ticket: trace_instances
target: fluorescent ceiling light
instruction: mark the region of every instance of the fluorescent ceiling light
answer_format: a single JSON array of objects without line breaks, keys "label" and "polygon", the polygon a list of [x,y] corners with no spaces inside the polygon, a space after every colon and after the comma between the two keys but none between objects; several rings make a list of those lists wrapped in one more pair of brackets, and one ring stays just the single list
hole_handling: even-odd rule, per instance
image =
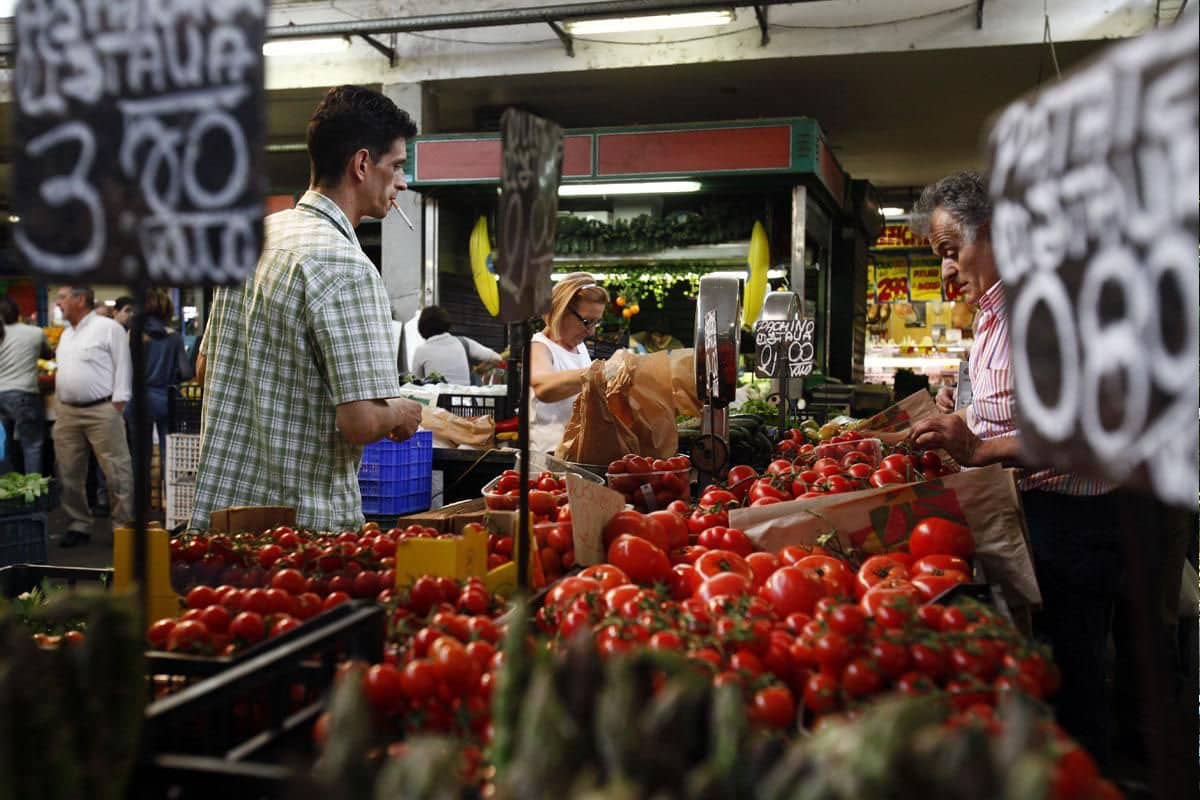
[{"label": "fluorescent ceiling light", "polygon": [[905,215],[905,209],[897,207],[884,207],[879,210],[886,217],[893,217]]},{"label": "fluorescent ceiling light", "polygon": [[589,196],[624,195],[668,194],[698,192],[702,184],[698,181],[686,181],[631,182],[625,183],[565,184],[559,186],[559,195],[565,197],[582,197]]},{"label": "fluorescent ceiling light", "polygon": [[[719,271],[704,272],[703,275],[715,275],[746,279],[747,275],[746,270],[723,270]],[[781,269],[773,269],[768,271],[767,275],[768,279],[781,279],[787,277],[786,271]],[[607,273],[588,270],[588,274],[598,281],[603,281],[615,276]],[[555,282],[560,281],[573,274],[577,274],[577,272],[553,272],[550,279]]]},{"label": "fluorescent ceiling light", "polygon": [[696,12],[629,17],[578,20],[565,22],[564,26],[567,32],[573,35],[582,35],[674,29],[723,25],[731,23],[734,19],[734,12],[730,10]]},{"label": "fluorescent ceiling light", "polygon": [[264,56],[293,56],[336,53],[344,52],[350,48],[351,44],[349,37],[325,37],[308,39],[286,39],[264,42],[262,49]]}]

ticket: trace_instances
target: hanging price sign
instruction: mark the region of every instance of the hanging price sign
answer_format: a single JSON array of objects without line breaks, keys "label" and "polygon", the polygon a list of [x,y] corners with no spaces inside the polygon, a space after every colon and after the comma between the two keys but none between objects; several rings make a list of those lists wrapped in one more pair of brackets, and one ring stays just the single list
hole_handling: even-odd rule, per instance
[{"label": "hanging price sign", "polygon": [[1196,508],[1200,339],[1200,273],[1197,262],[1200,133],[1197,122],[1200,52],[1194,24],[1162,28],[1108,49],[1096,61],[1040,94],[1014,103],[1002,113],[989,135],[993,205],[992,238],[1009,308],[1014,391],[1023,439],[1033,459],[1119,482],[1150,487],[1162,500],[1191,509]]}]

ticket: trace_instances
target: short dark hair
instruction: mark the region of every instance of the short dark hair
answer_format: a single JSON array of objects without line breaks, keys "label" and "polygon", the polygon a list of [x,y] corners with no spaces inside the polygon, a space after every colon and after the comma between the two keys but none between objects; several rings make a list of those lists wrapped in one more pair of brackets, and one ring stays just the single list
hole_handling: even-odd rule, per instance
[{"label": "short dark hair", "polygon": [[73,296],[82,296],[89,308],[95,308],[95,297],[94,290],[90,286],[78,284],[69,284],[65,286]]},{"label": "short dark hair", "polygon": [[362,86],[342,85],[329,90],[314,112],[308,124],[307,139],[313,185],[333,187],[340,183],[347,162],[354,153],[363,148],[367,149],[373,161],[377,161],[390,149],[397,138],[411,138],[417,134],[417,126],[408,113],[398,108],[392,100],[380,93]]},{"label": "short dark hair", "polygon": [[19,307],[8,295],[0,296],[0,321],[7,325],[12,324],[16,324],[19,320]]},{"label": "short dark hair", "polygon": [[993,208],[986,183],[981,175],[972,171],[962,171],[945,177],[924,189],[914,209],[910,222],[912,228],[919,236],[927,236],[930,230],[931,218],[937,208],[943,208],[957,224],[965,242],[969,243],[974,241],[978,232],[991,222]]},{"label": "short dark hair", "polygon": [[[170,322],[174,313],[173,304],[168,293],[162,289],[157,288],[147,291],[144,309],[145,315],[157,317],[164,322]],[[123,306],[119,298],[116,305],[118,310]]]},{"label": "short dark hair", "polygon": [[128,306],[134,305],[134,299],[129,296],[119,296],[114,302],[114,310],[119,311]]},{"label": "short dark hair", "polygon": [[418,321],[418,331],[422,337],[426,339],[450,331],[452,323],[449,313],[444,309],[436,305],[426,307],[421,311]]}]

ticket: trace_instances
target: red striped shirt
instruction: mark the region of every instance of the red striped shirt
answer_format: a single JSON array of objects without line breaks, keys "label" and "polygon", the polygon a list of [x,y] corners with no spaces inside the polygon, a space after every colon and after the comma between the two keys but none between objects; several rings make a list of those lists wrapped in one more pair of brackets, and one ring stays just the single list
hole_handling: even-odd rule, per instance
[{"label": "red striped shirt", "polygon": [[[968,365],[972,394],[972,403],[967,412],[968,427],[983,440],[1018,435],[1014,414],[1010,359],[1009,322],[1002,283],[998,281],[980,297],[974,328],[974,340]],[[1105,482],[1051,469],[1044,469],[1034,472],[1023,471],[1019,486],[1021,490],[1042,490],[1071,495],[1098,495],[1109,491],[1114,487]]]}]

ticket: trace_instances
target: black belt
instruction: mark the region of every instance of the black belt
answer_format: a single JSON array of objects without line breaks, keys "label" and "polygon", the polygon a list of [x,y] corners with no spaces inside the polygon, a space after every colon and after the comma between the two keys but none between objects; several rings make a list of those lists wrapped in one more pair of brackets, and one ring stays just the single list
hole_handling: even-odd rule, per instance
[{"label": "black belt", "polygon": [[75,403],[63,400],[59,400],[66,405],[77,408],[88,408],[103,404],[111,401],[112,397],[111,395],[94,400],[80,403]]}]

